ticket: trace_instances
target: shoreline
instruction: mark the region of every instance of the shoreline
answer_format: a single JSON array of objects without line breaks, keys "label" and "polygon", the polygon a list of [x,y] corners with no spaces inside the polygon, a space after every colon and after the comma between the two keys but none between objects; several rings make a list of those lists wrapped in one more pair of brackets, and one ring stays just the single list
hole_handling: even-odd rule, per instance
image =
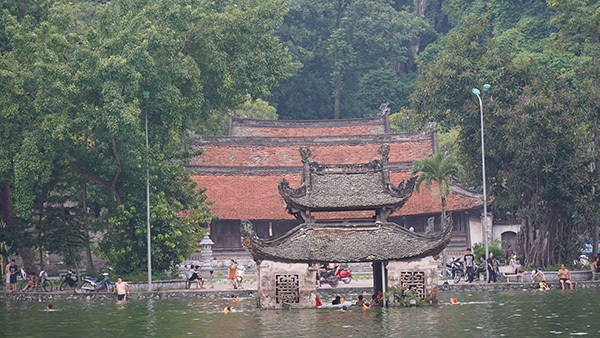
[{"label": "shoreline", "polygon": [[[153,299],[205,299],[228,298],[232,295],[239,297],[255,297],[257,293],[256,286],[251,284],[245,289],[230,290],[228,285],[221,285],[212,289],[174,289],[158,291],[140,291],[132,292],[128,298],[132,300]],[[88,294],[92,300],[115,300],[115,295],[105,292],[75,293],[71,291],[45,292],[31,292],[16,292],[12,293],[0,292],[0,301],[8,300],[17,301],[40,301],[40,297],[44,301],[77,300],[84,301]],[[476,282],[470,283],[462,282],[455,284],[450,281],[438,281],[438,292],[442,293],[461,292],[499,291],[532,290],[533,282],[506,282],[494,283]],[[340,295],[346,298],[363,294],[369,295],[373,293],[372,281],[362,280],[335,288],[326,287],[318,288],[316,292],[320,299]],[[575,291],[579,289],[600,288],[600,281],[577,281],[574,287]],[[560,289],[559,281],[548,281],[551,291]]]}]

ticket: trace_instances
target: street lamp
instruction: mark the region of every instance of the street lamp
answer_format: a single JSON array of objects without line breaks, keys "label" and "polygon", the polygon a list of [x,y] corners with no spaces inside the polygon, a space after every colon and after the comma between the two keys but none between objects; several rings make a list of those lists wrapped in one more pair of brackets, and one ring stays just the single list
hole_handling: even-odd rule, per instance
[{"label": "street lamp", "polygon": [[147,249],[148,271],[148,291],[151,292],[152,290],[151,255],[151,239],[150,216],[150,200],[149,177],[149,153],[148,130],[148,117],[147,106],[150,93],[149,91],[143,91],[143,96],[145,116],[145,131],[146,153],[146,176],[147,180],[146,185],[146,189],[147,215]]},{"label": "street lamp", "polygon": [[[483,105],[481,97],[481,92],[478,88],[472,88],[471,92],[478,97],[480,110],[481,136],[481,147],[482,169],[483,193],[483,207],[484,211],[483,226],[485,249],[486,271],[486,276],[489,281],[489,270],[487,264],[487,259],[489,258],[488,237],[488,230],[487,207],[486,182],[485,159],[484,133],[483,110]],[[492,87],[488,84],[483,84],[482,91],[487,91]]]}]

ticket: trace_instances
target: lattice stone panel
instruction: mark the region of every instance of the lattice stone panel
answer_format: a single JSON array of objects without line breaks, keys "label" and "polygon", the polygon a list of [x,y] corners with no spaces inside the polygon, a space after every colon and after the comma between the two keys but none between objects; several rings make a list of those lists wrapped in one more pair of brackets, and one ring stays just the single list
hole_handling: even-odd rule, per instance
[{"label": "lattice stone panel", "polygon": [[276,303],[289,304],[295,303],[299,303],[300,299],[299,292],[299,275],[284,274],[286,275],[276,275],[276,279],[275,283],[276,293],[275,292],[276,299]]},{"label": "lattice stone panel", "polygon": [[401,272],[401,277],[400,275],[402,285],[406,290],[410,290],[415,293],[416,296],[422,299],[425,299],[425,283],[424,272]]}]

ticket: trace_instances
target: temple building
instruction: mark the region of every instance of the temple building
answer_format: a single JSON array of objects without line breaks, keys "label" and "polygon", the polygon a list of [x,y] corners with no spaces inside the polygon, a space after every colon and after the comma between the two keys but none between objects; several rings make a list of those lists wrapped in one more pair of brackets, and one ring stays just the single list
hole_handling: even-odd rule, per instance
[{"label": "temple building", "polygon": [[[240,220],[245,219],[251,222],[258,238],[269,239],[285,234],[309,217],[301,212],[289,214],[289,202],[278,193],[281,186],[278,182],[284,180],[292,187],[300,186],[305,175],[300,147],[310,149],[312,160],[327,164],[348,165],[367,163],[380,156],[377,151],[384,143],[390,149],[386,165],[390,182],[397,183],[410,180],[413,161],[433,156],[438,150],[436,131],[430,131],[417,134],[390,134],[388,114],[381,114],[377,116],[359,119],[312,121],[256,120],[230,118],[228,136],[202,136],[193,145],[204,152],[190,161],[188,168],[193,171],[193,179],[202,187],[206,187],[207,197],[215,202],[211,210],[222,218],[211,224],[211,238],[214,243],[213,250],[215,255],[248,255],[241,244]],[[447,212],[451,213],[453,222],[452,238],[445,251],[449,255],[462,255],[466,247],[483,240],[481,223],[482,215],[482,195],[455,185],[446,203]],[[385,219],[417,233],[425,233],[429,217],[435,217],[433,232],[442,232],[440,221],[441,201],[434,186],[431,190],[422,187],[419,193],[415,192],[404,202],[402,207],[386,211]],[[369,208],[348,208],[334,212],[325,209],[316,211],[320,220],[351,219],[365,219],[374,217],[373,210]],[[360,194],[360,188],[345,187],[348,199],[353,199],[353,194]],[[368,204],[370,201],[356,200],[358,204]]]}]

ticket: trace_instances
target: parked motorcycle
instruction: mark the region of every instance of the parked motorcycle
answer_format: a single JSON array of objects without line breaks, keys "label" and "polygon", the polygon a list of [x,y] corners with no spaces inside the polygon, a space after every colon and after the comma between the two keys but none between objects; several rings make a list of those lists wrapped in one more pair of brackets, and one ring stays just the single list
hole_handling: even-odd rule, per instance
[{"label": "parked motorcycle", "polygon": [[102,273],[101,276],[103,276],[103,280],[99,282],[99,279],[93,278],[86,276],[78,287],[76,291],[81,292],[87,292],[87,293],[95,291],[105,291],[109,293],[112,293],[114,289],[114,285],[110,280],[107,273]]},{"label": "parked motorcycle", "polygon": [[350,271],[344,268],[340,268],[337,274],[334,274],[336,269],[330,269],[322,273],[320,281],[321,285],[324,284],[329,284],[332,288],[336,288],[341,280],[343,282],[346,284],[350,283],[352,279],[352,275]]},{"label": "parked motorcycle", "polygon": [[69,288],[75,288],[78,283],[78,281],[77,276],[76,276],[74,271],[70,269],[68,269],[59,287],[59,291],[63,291]]},{"label": "parked motorcycle", "polygon": [[463,263],[460,257],[459,258],[453,259],[448,263],[446,263],[446,270],[447,276],[451,278],[455,282],[453,283],[458,283],[465,275]]},{"label": "parked motorcycle", "polygon": [[346,284],[349,284],[352,280],[352,275],[350,271],[346,269],[342,268],[340,268],[336,276],[337,278]]}]

